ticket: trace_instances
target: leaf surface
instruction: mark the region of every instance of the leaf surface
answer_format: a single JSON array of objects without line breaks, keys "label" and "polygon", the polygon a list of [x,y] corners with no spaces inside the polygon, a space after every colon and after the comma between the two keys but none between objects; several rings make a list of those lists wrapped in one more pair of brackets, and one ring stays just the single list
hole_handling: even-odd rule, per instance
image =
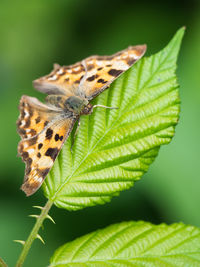
[{"label": "leaf surface", "polygon": [[148,58],[143,58],[113,83],[109,89],[105,91],[95,99],[94,103],[119,108],[114,110],[96,108],[91,116],[81,116],[81,124],[71,152],[71,138],[68,139],[43,186],[46,197],[53,201],[56,206],[70,210],[77,210],[88,206],[92,206],[110,201],[112,197],[118,195],[120,191],[130,188],[147,171],[149,166],[154,160],[158,152],[161,145],[167,144],[172,140],[179,115],[180,104],[178,89],[178,85],[175,74],[177,57],[184,32],[183,28],[178,31],[174,37],[166,47],[158,53]]},{"label": "leaf surface", "polygon": [[141,222],[126,222],[112,225],[104,229],[93,232],[81,237],[58,248],[51,259],[50,267],[66,267],[70,266],[97,267],[103,266],[108,267],[118,266],[151,267],[196,267],[200,266],[200,230],[197,228],[192,226],[188,226],[181,223],[173,224],[169,226],[165,224],[156,225],[146,222],[139,221]]}]

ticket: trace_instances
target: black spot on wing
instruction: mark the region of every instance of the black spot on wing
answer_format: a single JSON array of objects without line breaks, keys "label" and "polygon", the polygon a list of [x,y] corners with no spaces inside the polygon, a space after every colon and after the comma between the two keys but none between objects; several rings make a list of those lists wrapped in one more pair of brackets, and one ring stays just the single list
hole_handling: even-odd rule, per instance
[{"label": "black spot on wing", "polygon": [[31,166],[28,166],[26,169],[25,173],[26,175],[30,174],[31,170]]},{"label": "black spot on wing", "polygon": [[28,128],[30,125],[30,120],[29,118],[26,122],[25,126],[23,127]]},{"label": "black spot on wing", "polygon": [[100,80],[99,78],[97,82],[100,83],[104,84],[108,82],[106,81],[105,80],[101,78]]},{"label": "black spot on wing", "polygon": [[73,82],[76,84],[79,84],[80,83],[80,79],[77,80]]},{"label": "black spot on wing", "polygon": [[42,177],[44,179],[50,170],[50,168],[45,168],[41,169],[37,168],[36,171],[39,177]]},{"label": "black spot on wing", "polygon": [[43,145],[41,142],[39,145],[38,143],[38,149],[41,149]]},{"label": "black spot on wing", "polygon": [[45,121],[44,124],[44,126],[48,126],[47,125],[49,122],[50,121]]},{"label": "black spot on wing", "polygon": [[27,152],[23,152],[22,155],[23,160],[24,160],[28,159],[29,155],[29,153]]},{"label": "black spot on wing", "polygon": [[96,75],[93,75],[87,78],[87,81],[92,81],[97,78],[98,78],[98,77],[97,73]]},{"label": "black spot on wing", "polygon": [[119,76],[122,72],[123,74],[123,70],[122,70],[113,69],[109,70],[108,74],[115,77]]},{"label": "black spot on wing", "polygon": [[29,105],[28,114],[29,112],[29,117],[32,117],[33,115],[33,111],[30,107]]},{"label": "black spot on wing", "polygon": [[55,137],[55,141],[58,141],[59,139],[59,134],[56,134]]},{"label": "black spot on wing", "polygon": [[[32,129],[31,129],[29,133],[33,136],[37,134],[36,130]],[[37,139],[36,138],[36,140],[37,140]]]},{"label": "black spot on wing", "polygon": [[53,161],[54,160],[55,160],[59,151],[57,148],[48,148],[48,149],[45,154],[47,156],[51,157]]},{"label": "black spot on wing", "polygon": [[137,60],[133,59],[130,58],[127,62],[128,65],[130,66]]},{"label": "black spot on wing", "polygon": [[28,158],[26,162],[29,167],[32,163],[32,158]]},{"label": "black spot on wing", "polygon": [[56,134],[54,138],[55,138],[55,141],[59,141],[58,140],[62,141],[63,140],[63,136],[59,136],[59,134]]},{"label": "black spot on wing", "polygon": [[39,116],[35,119],[36,124],[38,124],[40,121],[41,120]]},{"label": "black spot on wing", "polygon": [[26,131],[24,129],[20,128],[18,128],[18,131],[20,135],[25,135],[26,133]]},{"label": "black spot on wing", "polygon": [[38,171],[40,175],[40,177],[41,175],[44,179],[50,170],[50,168],[46,168]]},{"label": "black spot on wing", "polygon": [[30,146],[31,146],[35,144],[36,144],[38,137],[36,136],[33,137],[28,140],[29,147]]},{"label": "black spot on wing", "polygon": [[[23,109],[21,112],[21,118],[23,119],[25,116],[25,111]],[[23,102],[23,104],[24,104],[24,103]]]},{"label": "black spot on wing", "polygon": [[38,159],[39,158],[41,157],[41,153],[39,151],[37,154]]},{"label": "black spot on wing", "polygon": [[49,140],[51,139],[53,134],[53,130],[50,128],[49,127],[46,131],[46,139],[50,139]]},{"label": "black spot on wing", "polygon": [[90,64],[88,65],[87,66],[87,71],[91,71],[90,70],[95,68],[94,64]]},{"label": "black spot on wing", "polygon": [[82,79],[84,75],[83,75],[78,79],[73,83],[79,84]]}]

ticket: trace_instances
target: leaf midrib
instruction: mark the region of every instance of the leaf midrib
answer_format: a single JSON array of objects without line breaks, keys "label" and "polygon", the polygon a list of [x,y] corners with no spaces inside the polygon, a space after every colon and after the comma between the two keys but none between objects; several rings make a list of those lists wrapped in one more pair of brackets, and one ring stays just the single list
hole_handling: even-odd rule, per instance
[{"label": "leaf midrib", "polygon": [[[111,126],[97,142],[92,148],[85,156],[78,166],[77,167],[73,172],[68,178],[66,182],[61,186],[60,187],[56,192],[54,198],[55,198],[57,193],[68,183],[71,178],[88,156],[91,156],[95,148],[98,144],[106,135],[111,129],[115,128],[115,126],[119,123],[115,122],[117,123],[113,123]],[[130,142],[124,144],[122,145],[126,145],[132,142],[134,142],[144,138],[151,135],[147,134],[149,135],[145,135],[138,139],[136,139]],[[168,106],[158,112],[158,114],[161,113],[168,108]],[[155,116],[155,114],[152,114],[147,117],[149,118]],[[80,172],[77,176],[73,176],[75,177],[79,177],[81,173]],[[155,133],[158,133],[160,131],[164,130],[162,129],[160,129],[160,130]],[[117,166],[115,165],[111,166],[108,167],[110,167]],[[60,167],[59,159],[58,162],[58,163]],[[92,172],[94,171],[90,171],[90,173]],[[148,151],[143,152],[145,153]],[[144,121],[146,119],[145,117]],[[142,152],[141,156],[143,154]],[[107,150],[102,150],[105,151]],[[104,167],[103,169],[105,169]]]},{"label": "leaf midrib", "polygon": [[88,152],[79,164],[72,173],[66,180],[56,191],[54,194],[53,198],[50,200],[54,201],[57,195],[62,189],[69,181],[74,174],[79,168],[81,165],[89,155],[89,154],[93,153],[92,152],[100,141],[104,138],[106,134],[110,131],[111,127],[107,130],[106,130],[102,137],[101,137],[91,149],[89,152],[88,150]]},{"label": "leaf midrib", "polygon": [[[85,156],[76,168],[72,173],[60,187],[55,191],[54,195],[50,199],[54,202],[57,195],[62,189],[69,181],[77,170],[78,170],[81,165],[85,160],[92,152],[98,144],[105,136],[116,123],[113,123],[105,132],[102,136],[91,149]],[[143,85],[142,88],[139,89],[138,78],[141,74],[141,70],[143,66],[144,62],[144,60],[141,61],[139,72],[137,76],[137,87],[138,85],[137,91],[141,90],[146,87],[147,84],[152,80],[154,76],[159,70],[165,62],[166,61],[168,57],[166,55],[163,60],[159,65],[157,69],[155,71],[150,77]],[[169,50],[171,51],[173,47],[172,45],[172,48]],[[153,58],[155,56],[154,54]],[[125,105],[128,106],[128,105],[129,104]],[[129,102],[130,103],[131,99]],[[118,121],[117,119],[116,121]]]},{"label": "leaf midrib", "polygon": [[[118,148],[122,146],[127,145],[131,143],[137,142],[147,137],[151,137],[153,135],[158,133],[164,129],[168,129],[164,126],[162,127],[160,127],[159,130],[156,131],[151,134],[145,134],[139,138],[137,138],[133,140],[126,142],[125,142],[122,144],[118,144],[114,146],[114,148]],[[104,168],[96,169],[96,171],[102,170],[113,167],[120,165],[118,164],[113,164],[111,167],[110,165]],[[139,121],[145,121],[148,117],[148,119],[154,117],[155,115],[155,114],[152,114],[148,116],[141,120]],[[110,147],[105,149],[104,148],[101,150],[99,151],[102,152],[109,151],[111,149]],[[168,106],[163,109],[158,112],[160,113],[156,113],[156,115],[157,115],[161,113],[166,110],[167,110]],[[93,149],[89,154],[91,155],[86,155],[86,157],[90,156],[94,153],[97,151],[94,152],[95,147],[93,147]],[[86,172],[80,172],[82,173],[77,173],[79,174],[74,176],[74,177],[78,177]],[[148,149],[141,153],[140,156],[141,156],[145,153],[152,149],[152,148],[150,149],[148,151]],[[88,173],[90,173],[94,171],[95,170],[87,170]],[[137,123],[138,119],[137,121],[134,121],[133,124]],[[134,157],[131,160],[136,158]],[[120,163],[123,164],[124,162]],[[107,134],[106,132],[105,136]],[[79,163],[82,164],[82,163],[83,162]],[[110,128],[109,131],[111,130]],[[78,167],[76,170],[77,171]],[[114,128],[113,126],[112,128]]]}]

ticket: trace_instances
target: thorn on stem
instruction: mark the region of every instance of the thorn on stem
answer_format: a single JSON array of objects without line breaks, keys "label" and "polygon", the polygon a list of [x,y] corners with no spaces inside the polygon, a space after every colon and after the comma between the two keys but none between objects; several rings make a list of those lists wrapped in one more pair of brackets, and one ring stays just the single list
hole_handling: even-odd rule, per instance
[{"label": "thorn on stem", "polygon": [[117,107],[110,107],[102,105],[94,105],[93,108],[100,107],[108,109],[120,109]]},{"label": "thorn on stem", "polygon": [[39,216],[40,215],[29,215],[29,217],[32,217],[37,219]]},{"label": "thorn on stem", "polygon": [[13,240],[13,242],[19,243],[23,245],[24,247],[25,241],[21,240]]},{"label": "thorn on stem", "polygon": [[56,224],[52,217],[51,216],[47,214],[46,217],[48,219],[54,223],[55,224]]},{"label": "thorn on stem", "polygon": [[44,244],[45,244],[44,240],[42,238],[38,233],[36,236],[37,240],[38,239]]},{"label": "thorn on stem", "polygon": [[41,210],[43,210],[43,207],[39,206],[33,206],[33,208],[37,208]]}]

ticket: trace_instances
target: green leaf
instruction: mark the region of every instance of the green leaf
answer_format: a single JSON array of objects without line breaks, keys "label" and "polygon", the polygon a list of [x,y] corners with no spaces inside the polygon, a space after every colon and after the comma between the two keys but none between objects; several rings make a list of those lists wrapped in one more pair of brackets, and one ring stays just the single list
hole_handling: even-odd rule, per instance
[{"label": "green leaf", "polygon": [[71,138],[68,139],[43,186],[46,197],[53,201],[56,206],[70,210],[77,210],[88,206],[92,206],[110,201],[111,197],[118,195],[120,191],[130,188],[148,169],[149,165],[153,162],[158,152],[161,145],[169,143],[174,135],[175,127],[178,121],[179,113],[179,99],[178,86],[175,73],[177,57],[184,32],[183,27],[176,34],[166,48],[151,57],[142,59],[113,83],[109,89],[105,91],[95,99],[94,103],[100,104],[113,107],[119,107],[119,109],[111,110],[99,108],[95,109],[91,116],[81,116],[81,124],[71,152]]},{"label": "green leaf", "polygon": [[80,266],[93,266],[91,267],[103,266],[107,267],[112,266],[157,267],[155,266],[164,267],[187,267],[200,266],[200,229],[180,223],[173,224],[169,226],[165,224],[156,225],[146,222],[139,221],[141,222],[126,222],[112,225],[104,229],[95,231],[66,244],[57,249],[50,261],[51,263],[49,267]]}]

